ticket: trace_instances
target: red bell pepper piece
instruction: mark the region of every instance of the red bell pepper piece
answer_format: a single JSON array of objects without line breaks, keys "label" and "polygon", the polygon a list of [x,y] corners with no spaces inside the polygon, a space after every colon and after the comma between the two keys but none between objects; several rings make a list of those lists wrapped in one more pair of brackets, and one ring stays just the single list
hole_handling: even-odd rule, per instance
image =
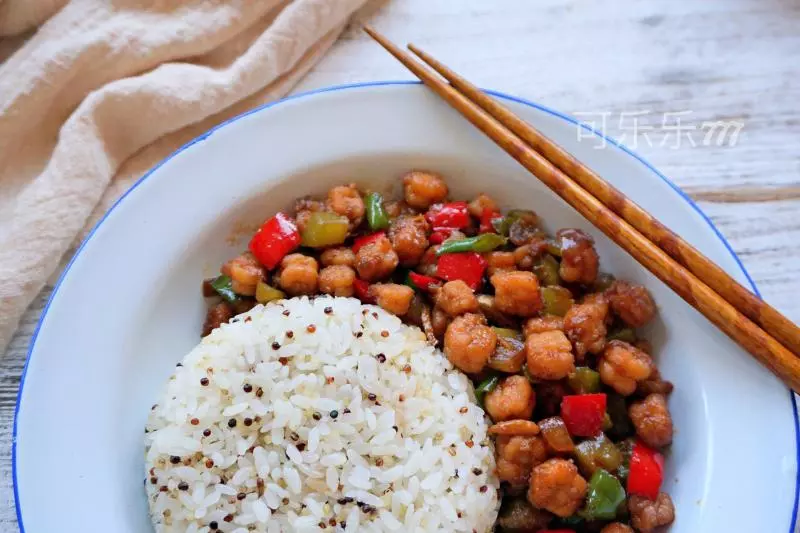
[{"label": "red bell pepper piece", "polygon": [[434,288],[441,285],[441,281],[435,278],[410,271],[408,274],[408,278],[413,288],[428,292]]},{"label": "red bell pepper piece", "polygon": [[570,434],[574,436],[587,437],[592,437],[600,435],[606,410],[607,399],[606,394],[595,394],[571,395],[563,397],[561,408],[561,416]]},{"label": "red bell pepper piece", "polygon": [[277,214],[265,222],[252,238],[249,244],[249,249],[260,263],[270,269],[275,268],[287,254],[299,246],[301,238],[296,225],[293,220],[282,212],[278,212]]},{"label": "red bell pepper piece", "polygon": [[663,479],[664,458],[662,454],[637,441],[634,445],[630,461],[630,467],[627,486],[628,493],[643,496],[651,500],[656,500],[659,494]]},{"label": "red bell pepper piece", "polygon": [[463,228],[469,226],[470,222],[470,218],[466,202],[453,202],[445,204],[436,204],[431,207],[425,216],[430,225],[435,228]]},{"label": "red bell pepper piece", "polygon": [[381,231],[360,237],[354,240],[352,247],[353,253],[357,254],[360,248],[368,244],[375,242],[381,238],[386,236],[386,232]]},{"label": "red bell pepper piece", "polygon": [[434,228],[433,232],[429,238],[429,242],[433,245],[440,244],[444,242],[451,235],[455,228]]},{"label": "red bell pepper piece", "polygon": [[370,288],[371,284],[363,280],[359,279],[355,279],[353,283],[354,292],[355,296],[359,299],[364,303],[374,303],[375,301],[374,297],[370,293]]},{"label": "red bell pepper piece", "polygon": [[499,212],[491,210],[490,208],[485,208],[481,215],[480,222],[479,233],[497,233],[493,223],[497,219],[503,218]]},{"label": "red bell pepper piece", "polygon": [[464,252],[460,253],[444,254],[438,258],[437,267],[437,276],[448,281],[459,280],[463,281],[474,290],[477,290],[481,284],[484,273],[487,267],[487,261],[479,254],[475,252]]}]

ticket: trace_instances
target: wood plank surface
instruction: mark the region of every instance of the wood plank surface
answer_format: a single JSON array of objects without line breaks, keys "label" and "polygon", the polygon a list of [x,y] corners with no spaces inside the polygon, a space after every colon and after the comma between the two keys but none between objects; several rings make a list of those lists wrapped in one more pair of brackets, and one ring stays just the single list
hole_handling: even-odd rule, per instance
[{"label": "wood plank surface", "polygon": [[[598,2],[581,0],[375,0],[358,15],[396,42],[414,42],[478,84],[530,99],[597,124],[606,117],[605,131],[628,144],[696,199],[736,251],[766,299],[797,323],[800,316],[800,164],[800,0],[645,0]],[[51,289],[47,288],[33,303],[0,364],[0,532],[17,531],[10,464],[11,432],[17,391],[30,337]],[[297,92],[328,85],[387,79],[411,79],[408,73],[353,24],[331,51],[301,83]],[[718,122],[743,124],[736,142],[704,143],[704,124]]]}]

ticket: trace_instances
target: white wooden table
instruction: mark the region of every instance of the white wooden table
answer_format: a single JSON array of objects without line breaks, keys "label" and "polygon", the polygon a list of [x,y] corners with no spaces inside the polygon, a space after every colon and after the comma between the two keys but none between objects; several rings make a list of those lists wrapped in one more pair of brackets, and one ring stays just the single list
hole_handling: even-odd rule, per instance
[{"label": "white wooden table", "polygon": [[[620,137],[696,199],[733,246],[766,299],[795,321],[800,321],[800,283],[800,155],[800,0],[611,0],[603,3],[586,0],[376,0],[358,16],[398,42],[413,41],[479,84],[531,99],[568,113],[590,113],[581,116],[599,123],[606,116],[607,133]],[[17,531],[12,489],[10,449],[15,400],[29,340],[50,290],[46,288],[33,304],[0,364],[0,532]],[[298,87],[299,91],[335,84],[411,77],[404,69],[353,25],[327,56]],[[737,143],[703,145],[703,124],[718,121],[743,124]]]}]

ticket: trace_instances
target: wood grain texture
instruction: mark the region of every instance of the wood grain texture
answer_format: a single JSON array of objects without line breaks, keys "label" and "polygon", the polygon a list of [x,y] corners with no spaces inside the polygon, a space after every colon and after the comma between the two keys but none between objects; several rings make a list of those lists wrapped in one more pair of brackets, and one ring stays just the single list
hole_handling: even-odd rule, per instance
[{"label": "wood grain texture", "polygon": [[[609,113],[608,134],[631,133],[619,127],[619,113],[649,111],[655,121],[665,112],[693,111],[686,119],[698,125],[705,121],[740,120],[745,124],[736,146],[689,146],[687,142],[675,150],[667,131],[647,131],[650,142],[640,139],[635,149],[657,168],[700,200],[700,205],[728,239],[768,301],[794,321],[800,321],[800,284],[800,201],[796,192],[800,185],[800,78],[797,74],[800,63],[800,3],[795,0],[639,0],[598,3],[587,0],[492,0],[376,0],[359,15],[394,41],[414,42],[478,84],[528,98],[568,113],[588,111]],[[336,84],[383,79],[410,79],[410,74],[354,25],[298,87],[298,91]],[[16,531],[10,468],[11,427],[19,378],[30,337],[49,291],[45,290],[32,306],[0,364],[0,531]]]}]

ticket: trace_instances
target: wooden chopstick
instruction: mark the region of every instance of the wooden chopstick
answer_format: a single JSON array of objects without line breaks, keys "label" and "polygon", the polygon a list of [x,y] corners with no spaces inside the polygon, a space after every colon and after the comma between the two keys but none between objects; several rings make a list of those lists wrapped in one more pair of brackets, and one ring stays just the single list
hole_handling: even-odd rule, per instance
[{"label": "wooden chopstick", "polygon": [[458,90],[504,125],[574,181],[598,199],[608,208],[631,225],[670,256],[700,279],[737,309],[796,354],[800,354],[800,328],[782,314],[741,285],[717,265],[606,181],[532,126],[514,114],[510,110],[431,56],[410,43],[408,48],[446,79]]},{"label": "wooden chopstick", "polygon": [[411,56],[370,28],[364,30],[435,92],[600,230],[632,256],[720,329],[745,349],[796,392],[800,392],[800,359],[708,286],[592,195],[572,180],[503,124]]}]

